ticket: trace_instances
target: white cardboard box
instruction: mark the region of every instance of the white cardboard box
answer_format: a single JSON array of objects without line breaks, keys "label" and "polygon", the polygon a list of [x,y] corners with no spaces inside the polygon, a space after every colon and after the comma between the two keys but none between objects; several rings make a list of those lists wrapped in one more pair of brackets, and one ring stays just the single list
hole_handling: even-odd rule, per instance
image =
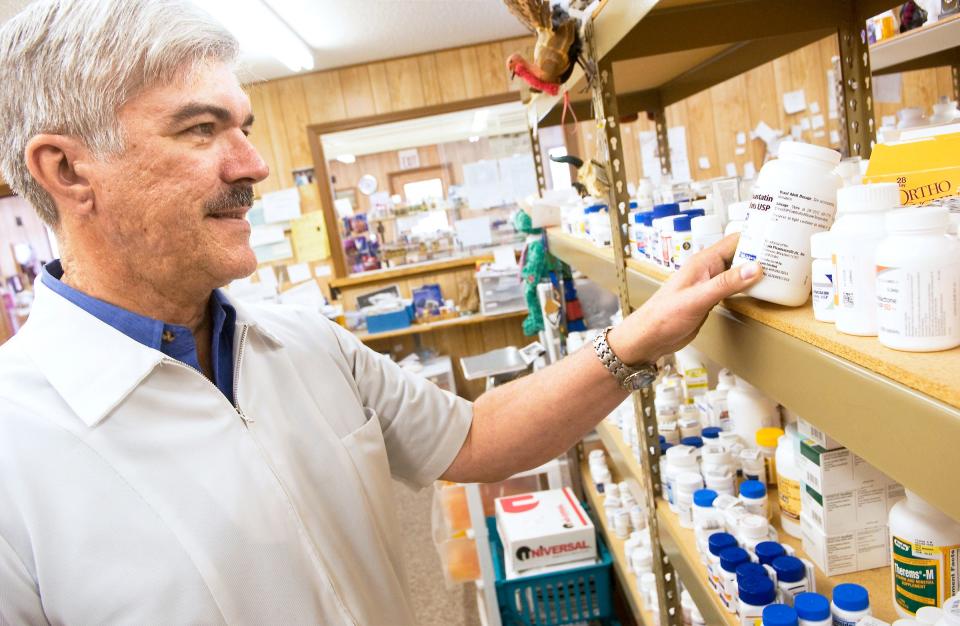
[{"label": "white cardboard box", "polygon": [[802,511],[807,514],[810,523],[824,533],[831,534],[874,526],[887,525],[889,512],[893,505],[904,497],[904,489],[899,483],[887,481],[882,483],[872,483],[852,490],[840,491],[825,496],[817,492],[812,486],[804,484],[802,490]]},{"label": "white cardboard box", "polygon": [[872,485],[881,486],[890,482],[885,474],[846,448],[829,450],[810,439],[804,439],[801,443],[801,453],[799,461],[803,481],[820,494],[828,495]]},{"label": "white cardboard box", "polygon": [[887,525],[880,525],[827,535],[814,525],[805,511],[801,511],[801,525],[804,550],[811,561],[828,576],[832,576],[870,569],[888,566],[890,562],[889,534]]},{"label": "white cardboard box", "polygon": [[499,498],[495,502],[497,528],[504,548],[505,560],[518,573],[534,568],[597,558],[596,535],[594,525],[570,489],[565,488]]},{"label": "white cardboard box", "polygon": [[829,450],[833,450],[844,447],[838,442],[830,437],[824,432],[803,418],[798,418],[797,423],[797,430],[804,438],[811,439],[819,446]]},{"label": "white cardboard box", "polygon": [[529,569],[518,572],[514,569],[512,559],[506,560],[505,565],[505,576],[507,580],[512,580],[529,576],[551,573],[573,569],[585,566],[596,565],[600,559],[592,558],[577,561]]}]

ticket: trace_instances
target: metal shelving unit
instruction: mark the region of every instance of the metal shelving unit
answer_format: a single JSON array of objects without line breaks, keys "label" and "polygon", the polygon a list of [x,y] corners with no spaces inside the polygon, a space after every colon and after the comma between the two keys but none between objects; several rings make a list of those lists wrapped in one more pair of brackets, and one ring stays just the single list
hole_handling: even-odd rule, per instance
[{"label": "metal shelving unit", "polygon": [[960,12],[935,23],[908,32],[870,46],[871,63],[874,74],[884,74],[943,66],[952,66],[954,98],[960,97],[960,84],[958,84],[958,68],[960,68]]},{"label": "metal shelving unit", "polygon": [[[578,119],[595,117],[600,138],[599,155],[612,182],[609,203],[614,246],[603,249],[553,230],[547,233],[551,252],[619,296],[624,314],[643,304],[667,278],[663,272],[630,258],[626,241],[628,212],[619,119],[644,110],[654,116],[662,170],[669,173],[664,107],[835,32],[840,48],[841,119],[847,154],[869,157],[874,140],[870,52],[865,42],[865,19],[893,6],[892,0],[800,0],[792,2],[761,0],[605,0],[584,29],[585,49],[598,77],[589,86],[579,68],[565,86]],[[960,371],[960,350],[936,356],[877,351],[875,339],[845,337],[825,325],[817,328],[808,309],[786,309],[745,298],[733,298],[713,310],[693,344],[708,357],[734,371],[954,517],[960,518],[960,497],[942,492],[943,476],[960,475],[960,457],[953,448],[960,437],[960,388],[948,375]],[[710,624],[733,623],[707,584],[689,532],[680,528],[659,496],[657,429],[651,389],[633,394],[642,457],[638,461],[606,424],[597,428],[617,471],[647,501],[659,590],[662,626],[682,624],[674,575],[679,575]],[[562,115],[561,98],[538,95],[529,100],[530,128],[558,123]],[[890,578],[883,569],[846,576],[876,587],[878,598],[886,597]],[[923,359],[927,367],[913,367]]]}]

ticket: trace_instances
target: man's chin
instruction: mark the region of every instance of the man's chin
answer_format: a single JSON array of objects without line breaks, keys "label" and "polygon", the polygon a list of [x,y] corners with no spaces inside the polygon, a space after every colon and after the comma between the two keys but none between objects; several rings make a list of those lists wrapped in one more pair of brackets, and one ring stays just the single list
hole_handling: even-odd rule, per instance
[{"label": "man's chin", "polygon": [[245,249],[236,250],[226,258],[222,259],[217,264],[217,275],[220,283],[217,287],[222,287],[227,285],[232,281],[249,277],[257,270],[257,260],[252,248],[246,245]]}]

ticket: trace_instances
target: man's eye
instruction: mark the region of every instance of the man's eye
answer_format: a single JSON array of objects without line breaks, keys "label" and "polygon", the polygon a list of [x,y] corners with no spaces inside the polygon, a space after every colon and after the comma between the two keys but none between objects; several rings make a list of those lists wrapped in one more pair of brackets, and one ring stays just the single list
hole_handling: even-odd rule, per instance
[{"label": "man's eye", "polygon": [[187,133],[188,132],[195,134],[208,136],[213,134],[215,129],[215,124],[210,122],[198,124],[188,129]]}]

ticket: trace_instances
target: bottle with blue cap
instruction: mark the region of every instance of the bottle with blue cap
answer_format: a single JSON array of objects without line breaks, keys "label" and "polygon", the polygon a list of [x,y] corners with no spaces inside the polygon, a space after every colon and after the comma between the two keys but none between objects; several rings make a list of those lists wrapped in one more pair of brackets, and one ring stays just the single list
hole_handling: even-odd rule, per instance
[{"label": "bottle with blue cap", "polygon": [[769,511],[766,488],[763,482],[756,480],[747,480],[740,484],[740,500],[749,512],[769,519]]},{"label": "bottle with blue cap", "polygon": [[710,536],[715,533],[722,532],[723,528],[719,517],[712,505],[717,496],[716,491],[709,489],[699,489],[693,493],[692,519],[696,543],[701,560],[705,566],[708,562],[708,557],[707,543]]},{"label": "bottle with blue cap", "polygon": [[681,215],[674,218],[673,223],[672,251],[671,260],[672,267],[676,270],[680,269],[683,265],[694,253],[693,247],[692,220],[697,215],[691,215],[690,212],[685,212]]},{"label": "bottle with blue cap", "polygon": [[[726,609],[731,613],[735,613],[737,609],[738,586],[736,576],[736,568],[742,564],[750,561],[750,557],[746,550],[739,547],[731,547],[723,550],[719,555],[720,569],[720,581],[721,599]],[[775,596],[772,580],[768,581],[771,586],[771,594]]]},{"label": "bottle with blue cap", "polygon": [[635,258],[646,258],[648,255],[646,248],[647,242],[644,227],[649,225],[653,215],[652,211],[642,211],[633,213],[629,231],[631,247],[631,255]]},{"label": "bottle with blue cap", "polygon": [[665,265],[664,258],[670,259],[670,241],[672,233],[672,217],[679,215],[679,203],[665,203],[654,206],[651,223],[652,227],[650,234],[650,258],[659,265]]},{"label": "bottle with blue cap", "polygon": [[770,566],[774,573],[777,585],[778,601],[793,606],[795,597],[800,593],[816,591],[815,586],[815,579],[812,563],[796,557],[787,555],[778,557],[772,561]]},{"label": "bottle with blue cap", "polygon": [[751,626],[761,620],[765,608],[776,602],[776,593],[773,581],[765,576],[747,576],[739,581],[737,588],[736,611],[743,626]]},{"label": "bottle with blue cap", "polygon": [[853,583],[844,583],[834,587],[831,608],[833,626],[855,626],[860,619],[871,614],[869,595],[866,589],[860,585]]},{"label": "bottle with blue cap", "polygon": [[810,592],[805,592],[797,595],[794,601],[794,608],[797,613],[799,621],[799,626],[832,626],[831,606],[828,598],[818,593]]},{"label": "bottle with blue cap", "polygon": [[710,535],[707,541],[708,551],[708,559],[707,570],[709,582],[714,589],[720,596],[722,593],[720,586],[720,554],[728,548],[737,547],[738,543],[735,537],[731,534],[724,532],[720,532]]},{"label": "bottle with blue cap", "polygon": [[762,626],[799,626],[799,620],[797,611],[792,607],[782,604],[772,604],[765,607],[762,612]]},{"label": "bottle with blue cap", "polygon": [[754,549],[754,553],[757,557],[760,565],[771,565],[774,560],[779,557],[788,555],[786,547],[781,543],[774,541],[764,541],[757,544]]}]

